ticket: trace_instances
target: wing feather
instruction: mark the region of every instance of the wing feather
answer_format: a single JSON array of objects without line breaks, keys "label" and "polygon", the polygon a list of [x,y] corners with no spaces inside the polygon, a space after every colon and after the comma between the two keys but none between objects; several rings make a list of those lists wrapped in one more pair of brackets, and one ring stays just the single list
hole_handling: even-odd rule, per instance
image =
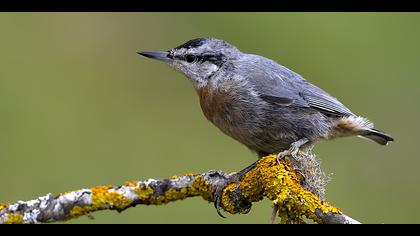
[{"label": "wing feather", "polygon": [[287,68],[269,59],[256,55],[248,54],[248,60],[236,68],[240,71],[254,87],[261,98],[275,105],[284,106],[289,106],[312,107],[325,114],[340,116],[354,116],[354,114],[345,106],[335,98],[320,88],[306,81],[303,77]]},{"label": "wing feather", "polygon": [[330,114],[342,116],[354,116],[354,113],[352,112],[345,106],[334,97],[328,94],[324,91],[313,85],[312,84],[313,88],[314,89],[308,90],[307,89],[300,93],[300,94],[306,102],[307,101],[310,106],[321,110],[328,114]]}]

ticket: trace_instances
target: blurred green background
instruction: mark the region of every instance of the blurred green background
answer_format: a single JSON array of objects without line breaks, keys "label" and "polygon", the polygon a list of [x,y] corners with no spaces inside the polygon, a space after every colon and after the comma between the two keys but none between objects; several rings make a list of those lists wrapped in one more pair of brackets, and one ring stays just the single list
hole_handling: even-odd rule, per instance
[{"label": "blurred green background", "polygon": [[[334,174],[327,190],[327,199],[352,217],[366,223],[420,223],[419,202],[420,159],[418,153],[420,74],[420,13],[0,13],[0,162],[0,202],[12,202],[32,199],[50,192],[55,193],[103,184],[119,185],[125,181],[150,178],[164,178],[187,172],[202,172],[212,169],[237,171],[254,161],[255,155],[235,141],[224,135],[203,117],[194,89],[183,76],[164,64],[142,58],[135,53],[140,50],[168,50],[192,38],[212,36],[226,40],[245,52],[263,55],[285,65],[338,98],[356,113],[371,119],[377,127],[393,135],[396,141],[386,148],[358,138],[348,138],[319,143],[314,150],[322,160],[324,171]],[[95,213],[95,222],[83,217],[69,223],[268,223],[272,204],[267,199],[255,204],[248,215],[228,215],[227,219],[219,218],[212,205],[198,197],[161,206],[138,206],[120,214],[108,211]]]}]

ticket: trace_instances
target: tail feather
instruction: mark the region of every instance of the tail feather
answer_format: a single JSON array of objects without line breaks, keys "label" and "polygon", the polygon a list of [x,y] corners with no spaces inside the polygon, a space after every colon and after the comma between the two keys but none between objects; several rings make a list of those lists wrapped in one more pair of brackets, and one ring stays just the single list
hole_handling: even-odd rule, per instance
[{"label": "tail feather", "polygon": [[368,129],[366,133],[362,134],[361,136],[373,141],[381,145],[388,145],[390,141],[391,142],[395,140],[389,135],[379,130],[372,128],[370,129]]}]

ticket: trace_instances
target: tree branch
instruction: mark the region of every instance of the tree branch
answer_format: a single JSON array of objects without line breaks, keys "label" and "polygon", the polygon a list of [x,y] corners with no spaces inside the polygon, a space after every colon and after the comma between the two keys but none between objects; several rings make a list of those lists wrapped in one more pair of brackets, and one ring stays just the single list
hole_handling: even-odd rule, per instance
[{"label": "tree branch", "polygon": [[[187,174],[162,180],[149,179],[144,181],[128,182],[121,186],[101,186],[64,193],[56,196],[49,194],[34,200],[24,202],[20,201],[14,204],[0,204],[0,224],[15,223],[46,223],[70,220],[96,211],[109,209],[121,212],[126,209],[140,204],[151,205],[160,205],[191,197],[199,196],[208,201],[213,202],[213,192],[228,181],[229,175],[221,171],[212,170],[201,174]],[[237,183],[232,183],[224,188],[222,196],[222,208],[231,214],[246,213],[250,210],[252,203],[268,197],[279,208],[280,223],[301,223],[305,217],[319,223],[351,224],[360,223],[343,214],[341,210],[320,199],[314,194],[304,189],[301,185],[303,177],[295,172],[288,161],[282,160],[278,165],[275,154],[259,159],[255,168],[250,171]]]}]

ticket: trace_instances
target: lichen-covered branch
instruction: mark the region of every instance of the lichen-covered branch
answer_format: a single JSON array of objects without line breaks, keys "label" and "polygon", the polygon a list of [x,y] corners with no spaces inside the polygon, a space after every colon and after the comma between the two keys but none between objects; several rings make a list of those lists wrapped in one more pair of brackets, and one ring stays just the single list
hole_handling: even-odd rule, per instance
[{"label": "lichen-covered branch", "polygon": [[[208,201],[213,201],[213,192],[218,186],[222,186],[228,181],[229,175],[221,171],[212,171],[201,174],[187,174],[162,180],[149,179],[144,181],[128,182],[121,186],[101,186],[69,192],[54,196],[50,194],[31,201],[19,201],[13,204],[0,204],[0,224],[15,223],[45,223],[70,220],[96,211],[109,209],[121,211],[139,204],[154,205],[160,205],[185,198],[199,196]],[[252,203],[267,198],[273,201],[279,208],[280,223],[301,223],[305,217],[319,223],[359,223],[344,214],[339,209],[320,199],[313,193],[301,187],[302,176],[295,172],[288,161],[283,160],[278,164],[274,155],[270,155],[259,160],[256,166],[237,183],[232,183],[224,188],[222,198],[222,208],[226,211],[233,214],[249,212]]]}]

